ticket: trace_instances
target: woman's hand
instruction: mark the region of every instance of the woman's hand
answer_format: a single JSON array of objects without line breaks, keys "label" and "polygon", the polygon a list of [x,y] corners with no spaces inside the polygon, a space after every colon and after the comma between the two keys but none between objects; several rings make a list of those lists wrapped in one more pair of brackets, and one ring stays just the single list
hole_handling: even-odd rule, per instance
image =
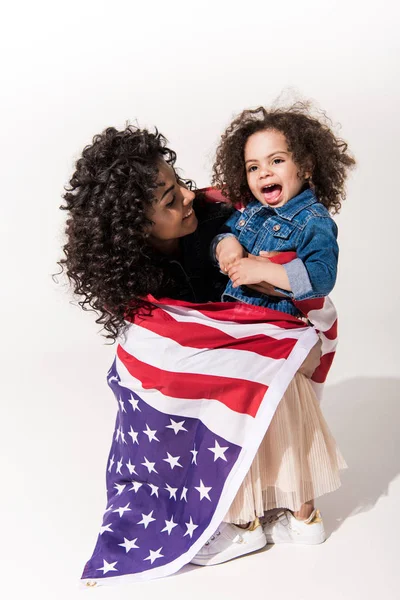
[{"label": "woman's hand", "polygon": [[223,272],[227,273],[229,268],[233,265],[234,262],[246,256],[246,251],[238,241],[235,237],[230,236],[221,240],[218,244],[216,248],[216,258],[219,263],[220,268]]}]

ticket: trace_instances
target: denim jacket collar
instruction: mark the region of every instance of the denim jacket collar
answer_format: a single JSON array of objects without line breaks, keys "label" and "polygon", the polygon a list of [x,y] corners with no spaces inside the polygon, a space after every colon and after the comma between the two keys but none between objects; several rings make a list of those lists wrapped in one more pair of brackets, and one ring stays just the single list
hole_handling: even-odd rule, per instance
[{"label": "denim jacket collar", "polygon": [[252,215],[262,209],[267,209],[267,210],[277,214],[282,218],[287,220],[292,221],[295,216],[305,208],[317,202],[314,192],[310,189],[307,189],[302,192],[293,198],[283,206],[275,208],[263,205],[257,200],[250,202],[245,211]]}]

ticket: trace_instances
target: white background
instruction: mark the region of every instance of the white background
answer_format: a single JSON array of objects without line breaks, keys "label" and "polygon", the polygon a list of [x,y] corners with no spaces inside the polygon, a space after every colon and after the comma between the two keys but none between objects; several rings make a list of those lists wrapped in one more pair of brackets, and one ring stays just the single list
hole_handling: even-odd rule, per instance
[{"label": "white background", "polygon": [[342,126],[340,134],[347,140],[359,163],[348,184],[348,197],[338,218],[341,251],[338,283],[332,295],[340,313],[340,345],[322,407],[350,466],[340,491],[319,501],[331,539],[319,548],[279,547],[214,568],[195,570],[164,580],[117,589],[105,588],[84,592],[115,599],[117,595],[182,598],[189,592],[192,598],[240,598],[247,593],[303,598],[397,598],[399,581],[397,563],[399,526],[396,505],[400,499],[399,396],[399,359],[395,344],[399,336],[399,109],[400,105],[398,3],[386,1],[213,1],[189,2],[70,0],[63,2],[17,2],[3,10],[1,45],[1,315],[3,335],[1,347],[1,402],[2,484],[0,589],[5,598],[74,598],[81,571],[92,551],[105,501],[104,472],[117,407],[104,379],[115,349],[105,346],[92,316],[71,304],[67,290],[50,279],[62,252],[64,213],[58,210],[63,188],[84,145],[107,126],[123,127],[127,121],[160,128],[178,154],[178,166],[201,187],[209,183],[213,155],[219,136],[234,114],[245,108],[271,103],[284,89],[314,101]]}]

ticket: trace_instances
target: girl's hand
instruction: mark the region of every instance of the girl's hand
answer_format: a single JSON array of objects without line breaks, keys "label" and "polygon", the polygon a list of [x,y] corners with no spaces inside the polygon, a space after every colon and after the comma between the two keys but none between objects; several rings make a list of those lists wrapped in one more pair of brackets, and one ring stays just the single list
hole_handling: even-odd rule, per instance
[{"label": "girl's hand", "polygon": [[236,261],[233,265],[228,268],[228,274],[235,289],[241,285],[258,284],[266,280],[266,266],[270,261],[263,259],[259,260],[256,256],[251,258],[242,258]]},{"label": "girl's hand", "polygon": [[[267,283],[269,282],[264,281],[258,284],[249,284],[248,287],[253,290],[266,295],[284,298],[288,296],[276,290],[274,285]],[[274,251],[269,252],[265,251],[261,251],[259,256],[248,254],[249,258],[263,262],[269,262],[268,257],[274,256],[280,252]]]},{"label": "girl's hand", "polygon": [[221,239],[216,248],[216,258],[219,263],[220,268],[223,272],[227,273],[229,268],[233,265],[234,262],[247,255],[245,250],[238,241],[238,240],[231,236]]}]

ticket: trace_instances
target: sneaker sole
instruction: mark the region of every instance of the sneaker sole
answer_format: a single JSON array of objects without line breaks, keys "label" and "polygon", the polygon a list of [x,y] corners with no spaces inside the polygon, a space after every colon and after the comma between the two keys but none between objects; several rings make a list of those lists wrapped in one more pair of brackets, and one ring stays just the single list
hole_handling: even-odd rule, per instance
[{"label": "sneaker sole", "polygon": [[214,566],[234,559],[261,549],[265,547],[267,542],[264,534],[250,545],[245,544],[239,546],[239,545],[218,555],[202,558],[198,558],[194,557],[190,562],[193,564],[201,566]]}]

